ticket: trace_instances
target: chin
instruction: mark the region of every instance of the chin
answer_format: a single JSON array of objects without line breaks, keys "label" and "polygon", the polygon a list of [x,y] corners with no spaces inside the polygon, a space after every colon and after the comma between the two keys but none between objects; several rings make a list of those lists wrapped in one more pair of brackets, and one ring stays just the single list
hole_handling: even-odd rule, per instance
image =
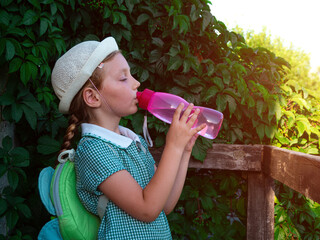
[{"label": "chin", "polygon": [[129,112],[122,114],[122,118],[123,117],[129,116],[135,114],[138,110],[137,106],[135,109],[133,109]]}]

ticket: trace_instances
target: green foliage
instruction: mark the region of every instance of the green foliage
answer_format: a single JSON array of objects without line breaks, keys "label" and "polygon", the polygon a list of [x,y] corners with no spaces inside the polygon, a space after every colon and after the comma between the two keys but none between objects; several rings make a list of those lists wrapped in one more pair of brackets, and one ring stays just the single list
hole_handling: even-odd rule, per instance
[{"label": "green foliage", "polygon": [[[320,77],[310,72],[309,57],[304,53],[293,46],[285,47],[280,38],[272,39],[270,34],[266,34],[266,28],[264,31],[258,34],[249,31],[245,34],[247,44],[252,47],[265,47],[288,60],[292,68],[286,70],[285,76],[286,82],[281,87],[285,101],[280,101],[282,117],[279,122],[278,126],[278,130],[273,141],[274,145],[292,150],[310,154],[319,154],[320,118],[320,110],[319,99],[314,98],[319,96]],[[318,227],[319,219],[319,204],[315,203],[299,194],[293,190],[277,182],[277,189],[276,194],[278,198],[275,203],[275,220],[276,224],[275,229],[275,239],[319,239]],[[241,29],[237,28],[237,32],[243,32]]]},{"label": "green foliage", "polygon": [[256,33],[250,30],[245,32],[244,30],[238,27],[234,30],[236,31],[244,36],[248,45],[252,47],[264,47],[275,53],[276,55],[280,56],[290,63],[290,69],[287,69],[287,72],[285,76],[286,79],[291,80],[303,87],[319,95],[320,83],[320,77],[319,70],[314,72],[314,69],[311,69],[310,62],[310,56],[306,53],[300,49],[296,48],[292,43],[289,45],[284,43],[284,41],[279,37],[272,37],[271,32],[270,34],[265,27],[261,33]]},{"label": "green foliage", "polygon": [[2,160],[0,164],[0,177],[6,177],[8,184],[10,185],[3,189],[0,200],[0,216],[5,216],[8,228],[10,229],[14,229],[18,222],[19,218],[25,218],[30,219],[31,213],[29,206],[25,202],[25,198],[13,194],[17,189],[19,184],[23,184],[26,180],[27,174],[24,169],[25,167],[29,166],[30,157],[28,152],[25,148],[19,147],[13,148],[12,139],[8,136],[2,140],[2,146],[0,149],[0,157]]},{"label": "green foliage", "polygon": [[296,192],[289,188],[284,185],[277,184],[276,193],[277,197],[275,203],[275,239],[319,239],[320,233],[319,229],[320,225],[320,204],[308,199],[301,194]]},{"label": "green foliage", "polygon": [[[8,138],[4,139],[1,161],[1,176],[7,176],[10,185],[1,194],[0,216],[6,216],[8,223],[8,231],[5,237],[16,239],[35,239],[40,229],[49,218],[40,201],[37,191],[37,177],[44,166],[53,165],[67,125],[66,117],[57,112],[58,101],[50,84],[51,70],[57,58],[75,44],[85,40],[101,40],[110,35],[114,36],[130,65],[132,73],[141,83],[141,87],[176,94],[195,104],[216,109],[224,113],[224,123],[216,140],[198,139],[192,154],[197,160],[203,160],[212,142],[246,144],[271,144],[308,153],[319,154],[319,99],[303,88],[286,78],[289,64],[266,48],[248,46],[241,35],[228,30],[224,24],[212,16],[206,0],[183,1],[179,0],[142,1],[138,0],[97,0],[93,1],[61,0],[8,0],[0,2],[0,54],[1,82],[0,99],[3,119],[15,123],[17,148],[11,148]],[[245,239],[245,185],[240,176],[230,173],[217,172],[188,178],[185,190],[177,209],[169,218],[175,238],[204,239],[208,237],[215,239]],[[150,116],[149,129],[156,146],[164,145],[168,125]],[[144,113],[139,112],[132,116],[122,119],[121,123],[141,133]]]},{"label": "green foliage", "polygon": [[245,239],[246,233],[246,194],[247,190],[245,184],[238,184],[246,181],[240,174],[225,172],[203,171],[199,172],[195,171],[189,171],[187,181],[179,202],[174,212],[169,215],[170,226],[173,233],[173,239],[194,239]]}]

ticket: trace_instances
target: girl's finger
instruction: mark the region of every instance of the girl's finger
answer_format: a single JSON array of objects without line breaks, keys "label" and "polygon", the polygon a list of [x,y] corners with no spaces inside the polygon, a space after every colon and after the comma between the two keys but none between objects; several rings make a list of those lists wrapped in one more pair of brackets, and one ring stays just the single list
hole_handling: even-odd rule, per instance
[{"label": "girl's finger", "polygon": [[208,126],[204,123],[199,126],[193,129],[196,133],[200,132],[201,131],[207,127]]},{"label": "girl's finger", "polygon": [[192,127],[197,120],[197,118],[200,112],[200,109],[196,109],[189,115],[189,119],[187,123],[189,127]]},{"label": "girl's finger", "polygon": [[186,123],[194,106],[194,104],[190,103],[186,109],[181,117],[181,121],[185,123],[185,121]]},{"label": "girl's finger", "polygon": [[173,121],[178,121],[180,119],[181,111],[183,110],[184,106],[183,102],[182,104],[181,102],[176,109],[173,116],[173,120],[171,121],[175,122]]}]

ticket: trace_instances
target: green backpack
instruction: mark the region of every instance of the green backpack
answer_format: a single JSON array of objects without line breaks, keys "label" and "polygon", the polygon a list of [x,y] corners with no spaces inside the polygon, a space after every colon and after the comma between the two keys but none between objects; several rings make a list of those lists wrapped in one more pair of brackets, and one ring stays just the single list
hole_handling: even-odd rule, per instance
[{"label": "green backpack", "polygon": [[[55,240],[59,239],[70,240],[74,239],[79,240],[89,240],[97,239],[97,235],[100,222],[100,218],[88,212],[82,204],[76,192],[76,177],[73,159],[74,155],[74,149],[62,153],[63,155],[68,154],[66,160],[62,160],[60,153],[59,158],[59,164],[55,170],[51,167],[44,168],[39,175],[38,186],[41,200],[50,214],[57,217],[45,224],[38,235],[39,240]],[[100,207],[99,216],[103,217],[107,202],[107,198],[103,197],[99,201],[98,209]]]}]

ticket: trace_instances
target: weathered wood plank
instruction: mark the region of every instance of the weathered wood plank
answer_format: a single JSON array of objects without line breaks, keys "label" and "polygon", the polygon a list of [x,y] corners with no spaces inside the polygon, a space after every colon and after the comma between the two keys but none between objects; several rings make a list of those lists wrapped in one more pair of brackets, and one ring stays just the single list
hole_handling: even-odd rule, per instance
[{"label": "weathered wood plank", "polygon": [[292,151],[271,146],[264,146],[263,168],[263,172],[270,175],[273,178],[285,184],[291,188],[301,193],[307,197],[319,203],[320,203],[320,156],[311,155]]},{"label": "weathered wood plank", "polygon": [[274,180],[270,177],[260,172],[248,172],[248,194],[247,217],[247,240],[274,240]]},{"label": "weathered wood plank", "polygon": [[[192,168],[212,169],[227,170],[253,171],[261,171],[261,166],[263,155],[263,145],[242,145],[220,144],[213,144],[212,148],[208,150],[206,158],[203,163],[199,161],[192,159],[190,160],[189,167]],[[160,160],[163,148],[151,148],[150,151],[156,161]]]}]

